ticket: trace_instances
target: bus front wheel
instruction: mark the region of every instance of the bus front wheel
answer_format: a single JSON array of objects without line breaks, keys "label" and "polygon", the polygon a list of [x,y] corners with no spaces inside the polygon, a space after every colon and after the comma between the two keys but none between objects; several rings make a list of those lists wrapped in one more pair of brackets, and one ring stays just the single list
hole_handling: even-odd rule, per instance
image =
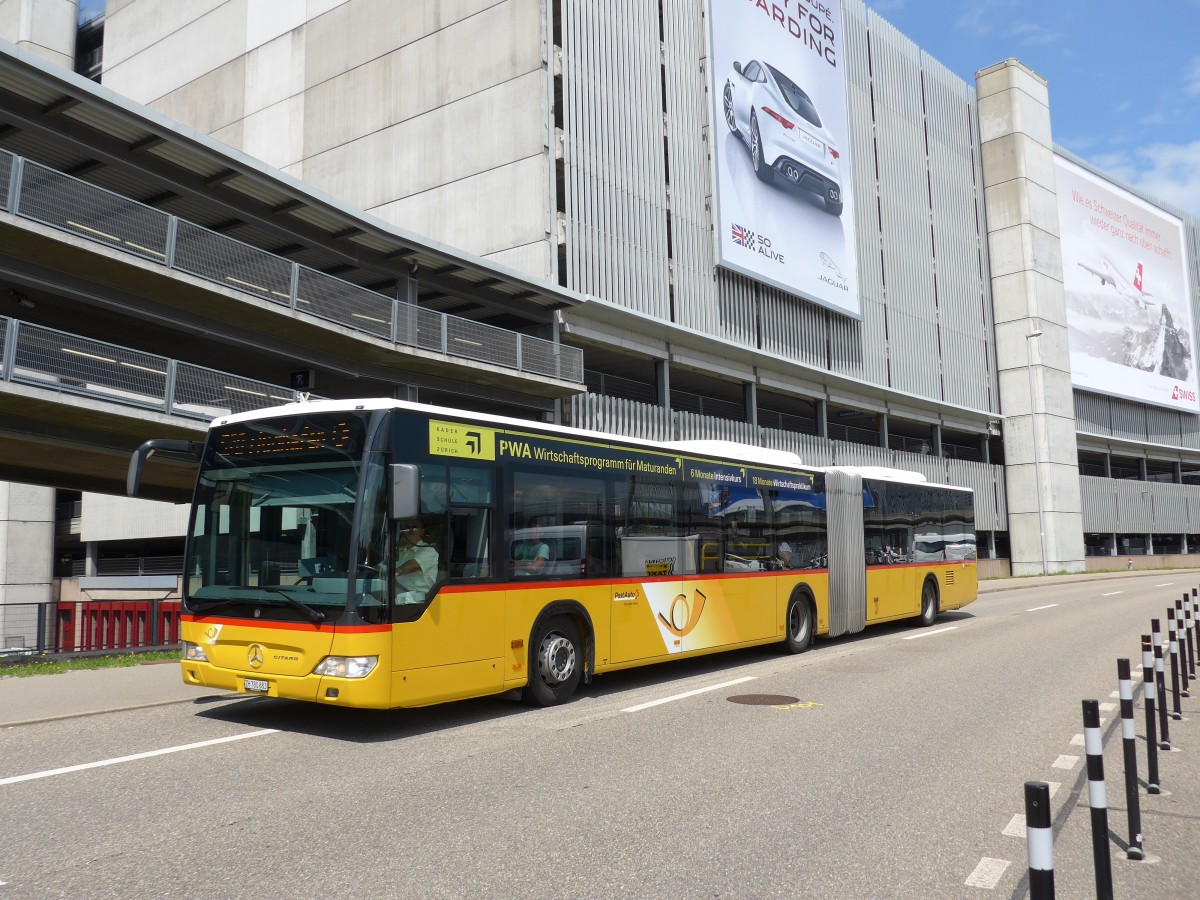
[{"label": "bus front wheel", "polygon": [[581,680],[584,658],[578,627],[572,619],[566,616],[556,616],[540,624],[536,630],[531,646],[532,656],[528,682],[521,697],[527,704],[544,707],[564,703],[573,696]]},{"label": "bus front wheel", "polygon": [[931,579],[927,579],[923,585],[921,599],[921,610],[918,619],[918,624],[925,627],[933,625],[938,615],[938,594],[935,582]]},{"label": "bus front wheel", "polygon": [[794,654],[802,653],[811,646],[813,638],[813,620],[811,608],[805,596],[799,595],[791,599],[788,606],[786,620],[786,634],[785,641],[787,651]]}]

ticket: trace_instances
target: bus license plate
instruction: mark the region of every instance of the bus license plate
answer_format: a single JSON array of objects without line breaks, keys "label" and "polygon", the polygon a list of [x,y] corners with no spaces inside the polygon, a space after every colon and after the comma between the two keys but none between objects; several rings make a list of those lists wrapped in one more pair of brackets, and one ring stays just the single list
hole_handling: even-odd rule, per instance
[{"label": "bus license plate", "polygon": [[269,691],[269,683],[265,680],[247,678],[244,681],[245,690],[251,692],[260,692],[265,693]]}]

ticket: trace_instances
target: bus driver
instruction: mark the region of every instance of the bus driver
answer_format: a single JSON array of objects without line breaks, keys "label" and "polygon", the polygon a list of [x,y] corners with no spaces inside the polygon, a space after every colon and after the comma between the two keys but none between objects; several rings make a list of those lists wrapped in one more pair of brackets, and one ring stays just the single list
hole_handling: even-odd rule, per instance
[{"label": "bus driver", "polygon": [[403,537],[397,551],[395,572],[397,581],[396,603],[412,603],[423,602],[436,580],[439,557],[437,549],[424,541],[424,525],[418,518],[404,521],[402,532]]}]

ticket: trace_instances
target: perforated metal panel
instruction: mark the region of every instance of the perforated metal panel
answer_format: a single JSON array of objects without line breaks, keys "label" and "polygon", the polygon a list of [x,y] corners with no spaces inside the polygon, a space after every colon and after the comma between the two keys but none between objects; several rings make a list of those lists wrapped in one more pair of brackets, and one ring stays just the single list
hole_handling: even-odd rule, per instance
[{"label": "perforated metal panel", "polygon": [[563,139],[567,277],[570,287],[664,319],[670,319],[669,271],[667,264],[667,188],[664,162],[661,49],[658,0],[624,0],[616,10],[608,0],[573,0],[561,3],[563,25],[562,70],[564,101]]},{"label": "perforated metal panel", "polygon": [[866,624],[866,590],[862,479],[860,475],[834,469],[826,474],[826,502],[828,515],[830,608],[829,636],[860,632]]}]

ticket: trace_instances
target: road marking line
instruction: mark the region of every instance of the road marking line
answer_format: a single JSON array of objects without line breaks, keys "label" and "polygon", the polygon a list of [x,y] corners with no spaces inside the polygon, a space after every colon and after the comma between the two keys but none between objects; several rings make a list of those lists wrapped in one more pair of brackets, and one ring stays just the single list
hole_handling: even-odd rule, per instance
[{"label": "road marking line", "polygon": [[994,890],[1011,861],[992,858],[983,857],[979,863],[964,883],[968,886]]},{"label": "road marking line", "polygon": [[1046,782],[1049,788],[1049,797],[1052,799],[1061,786],[1061,783],[1049,781]]},{"label": "road marking line", "polygon": [[1023,814],[1015,814],[1002,832],[1005,835],[1023,838],[1027,836],[1025,818]]},{"label": "road marking line", "polygon": [[1119,700],[1119,691],[1112,691],[1114,692],[1110,692],[1110,698],[1118,698]]},{"label": "road marking line", "polygon": [[1071,746],[1085,746],[1085,740],[1083,734],[1075,734],[1070,741]]},{"label": "road marking line", "polygon": [[957,626],[949,626],[929,631],[925,631],[921,633],[904,637],[903,640],[909,640],[931,636],[951,631],[956,630]]},{"label": "road marking line", "polygon": [[756,676],[748,676],[738,679],[670,696],[620,710],[626,712],[634,712],[670,702],[742,683],[756,679]]},{"label": "road marking line", "polygon": [[1124,593],[1123,591],[1117,591],[1113,592],[1104,593],[1100,596],[1104,597],[1117,595]]},{"label": "road marking line", "polygon": [[0,779],[0,786],[33,780],[149,758],[270,734],[278,733],[279,729],[265,729],[231,736],[171,747],[115,758]]},{"label": "road marking line", "polygon": [[1079,761],[1079,757],[1072,755],[1059,755],[1051,767],[1063,769],[1073,769]]},{"label": "road marking line", "polygon": [[[1103,702],[1098,704],[1099,712],[1110,712],[1117,708],[1117,704],[1107,702]],[[1118,694],[1119,697],[1119,691]]]},{"label": "road marking line", "polygon": [[1055,603],[1028,609],[1025,611],[1030,612],[1037,611],[1052,608],[1059,605]]},{"label": "road marking line", "polygon": [[1154,586],[1156,587],[1162,587],[1171,586],[1175,583],[1164,583],[1160,584]]}]

